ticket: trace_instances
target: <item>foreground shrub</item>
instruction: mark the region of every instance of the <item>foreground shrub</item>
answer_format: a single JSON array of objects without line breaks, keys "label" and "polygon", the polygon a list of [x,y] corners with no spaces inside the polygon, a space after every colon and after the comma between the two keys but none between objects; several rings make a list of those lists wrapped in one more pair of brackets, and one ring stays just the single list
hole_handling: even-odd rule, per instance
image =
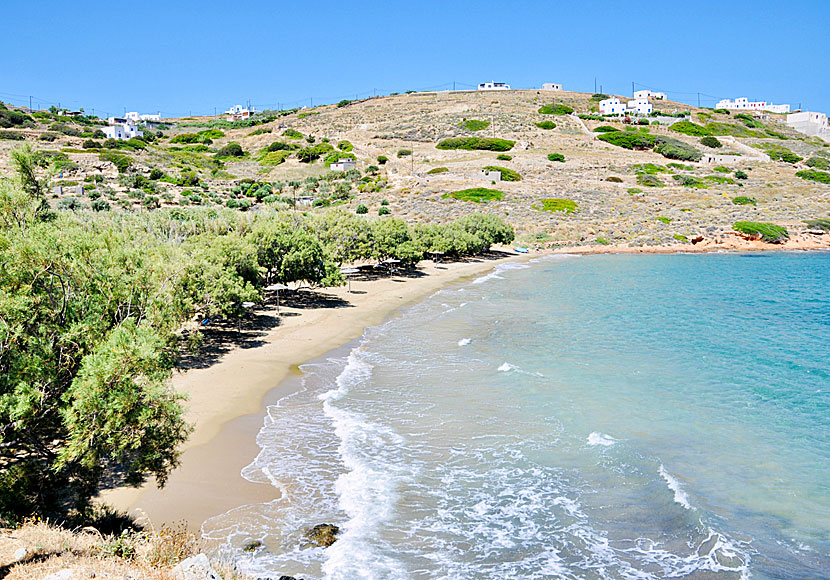
[{"label": "foreground shrub", "polygon": [[20,133],[17,133],[13,131],[6,131],[0,130],[0,139],[4,140],[8,140],[23,141],[24,139],[24,135]]},{"label": "foreground shrub", "polygon": [[637,183],[646,187],[664,187],[664,183],[660,179],[654,175],[643,173],[637,173]]},{"label": "foreground shrub", "polygon": [[740,180],[744,180],[748,179],[748,176],[744,171],[740,170],[736,170],[734,174],[736,178]]},{"label": "foreground shrub", "polygon": [[815,181],[821,183],[830,183],[830,173],[814,170],[804,170],[796,172],[796,176],[806,180]]},{"label": "foreground shrub", "polygon": [[363,204],[359,204],[356,209],[356,214],[367,214],[368,212],[368,208],[367,206]]},{"label": "foreground shrub", "polygon": [[489,127],[491,123],[490,121],[470,119],[462,122],[461,125],[464,129],[471,131],[480,131],[485,129]]},{"label": "foreground shrub", "polygon": [[736,205],[748,205],[757,206],[757,201],[753,198],[745,196],[738,196],[733,198],[732,199],[732,203]]},{"label": "foreground shrub", "polygon": [[244,156],[244,152],[240,144],[233,142],[226,145],[219,150],[215,155],[217,158],[226,157],[240,157]]},{"label": "foreground shrub", "polygon": [[770,243],[780,243],[789,238],[786,228],[770,223],[740,221],[733,224],[733,229],[738,232],[750,236],[759,236],[764,241]]},{"label": "foreground shrub", "polygon": [[547,155],[547,159],[552,162],[565,162],[565,158],[563,154],[557,153],[551,153]]},{"label": "foreground shrub", "polygon": [[569,199],[559,198],[549,198],[541,200],[541,204],[534,205],[534,209],[537,209],[541,211],[550,212],[574,213],[579,209],[575,201]]},{"label": "foreground shrub", "polygon": [[556,128],[556,123],[552,121],[541,121],[543,122],[539,122],[535,123],[536,126],[541,129],[550,130]]},{"label": "foreground shrub", "polygon": [[489,201],[500,201],[503,197],[503,192],[497,190],[484,188],[471,188],[450,193],[444,194],[441,198],[453,198],[462,201],[474,202],[481,203]]},{"label": "foreground shrub", "polygon": [[707,147],[714,148],[721,148],[723,145],[716,137],[712,136],[704,136],[700,141],[701,144]]},{"label": "foreground shrub", "polygon": [[830,232],[830,219],[824,218],[818,218],[820,219],[805,220],[805,223],[809,228],[821,230],[828,232]]},{"label": "foreground shrub", "polygon": [[593,132],[604,133],[619,131],[620,130],[619,128],[607,125],[603,125],[597,127],[593,129]]},{"label": "foreground shrub", "polygon": [[342,140],[337,143],[337,148],[341,150],[341,151],[348,152],[352,151],[354,147],[350,141],[346,140]]},{"label": "foreground shrub", "polygon": [[708,129],[700,125],[698,125],[690,121],[679,121],[679,122],[672,124],[670,128],[673,131],[687,135],[702,137],[711,135]]},{"label": "foreground shrub", "polygon": [[654,148],[656,137],[646,134],[618,131],[602,133],[598,138],[603,141],[616,146],[631,150],[644,150]]},{"label": "foreground shrub", "polygon": [[446,150],[460,149],[463,150],[478,150],[507,151],[511,150],[515,144],[515,141],[497,138],[475,137],[468,137],[466,138],[451,138],[440,141],[436,146],[437,149]]},{"label": "foreground shrub", "polygon": [[379,165],[383,165],[387,163],[389,158],[383,155],[379,155],[377,158]]},{"label": "foreground shrub", "polygon": [[496,172],[500,172],[502,181],[521,181],[522,179],[521,175],[517,172],[513,170],[507,168],[496,166],[485,166],[482,170]]},{"label": "foreground shrub", "polygon": [[389,215],[391,214],[391,210],[387,207],[385,206],[381,206],[378,211],[378,215],[381,216],[385,215]]},{"label": "foreground shrub", "polygon": [[678,140],[667,137],[657,137],[654,151],[669,159],[673,159],[685,161],[699,161],[702,156],[701,152],[692,146]]},{"label": "foreground shrub", "polygon": [[400,158],[413,155],[412,154],[412,150],[406,149],[400,149],[397,153],[397,157]]},{"label": "foreground shrub", "polygon": [[769,155],[772,160],[778,160],[793,164],[794,164],[804,159],[782,145],[774,144],[761,144],[755,146],[763,150]]},{"label": "foreground shrub", "polygon": [[569,114],[573,112],[573,108],[562,104],[558,104],[554,105],[544,105],[537,111],[541,114],[564,115]]},{"label": "foreground shrub", "polygon": [[507,154],[498,154],[496,158],[497,160],[506,161],[510,161],[512,160],[512,156]]},{"label": "foreground shrub", "polygon": [[438,167],[430,170],[426,172],[428,175],[433,174],[439,174],[449,172],[449,169],[446,167]]},{"label": "foreground shrub", "polygon": [[822,157],[811,157],[805,162],[807,166],[817,169],[824,170],[830,169],[830,159]]},{"label": "foreground shrub", "polygon": [[289,138],[294,139],[302,139],[303,135],[298,131],[289,128],[283,131],[282,135]]}]

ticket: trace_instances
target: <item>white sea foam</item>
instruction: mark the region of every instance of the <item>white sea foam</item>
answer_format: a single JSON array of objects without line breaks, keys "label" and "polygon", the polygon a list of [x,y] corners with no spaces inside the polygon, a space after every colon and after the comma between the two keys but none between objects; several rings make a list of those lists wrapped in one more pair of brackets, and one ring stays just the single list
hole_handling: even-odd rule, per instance
[{"label": "white sea foam", "polygon": [[606,434],[598,432],[593,432],[588,435],[587,441],[588,445],[593,446],[612,446],[616,443],[616,439]]},{"label": "white sea foam", "polygon": [[464,346],[468,345],[473,341],[469,338],[464,338],[460,340],[457,342],[458,346]]},{"label": "white sea foam", "polygon": [[492,271],[485,275],[475,279],[472,283],[475,284],[480,284],[493,279],[504,279],[500,274],[510,270],[517,270],[530,268],[530,266],[526,264],[508,262],[508,263],[501,264],[495,267]]},{"label": "white sea foam", "polygon": [[693,509],[691,505],[687,494],[683,489],[679,481],[669,473],[661,463],[659,468],[659,472],[662,478],[666,481],[669,488],[674,494],[674,501],[688,510]]},{"label": "white sea foam", "polygon": [[497,370],[501,372],[506,372],[514,369],[515,367],[512,365],[506,362],[503,363],[503,364],[499,366]]},{"label": "white sea foam", "polygon": [[539,377],[543,377],[544,375],[540,373],[536,372],[531,372],[525,371],[519,367],[508,362],[504,362],[496,369],[500,372],[514,372],[530,376]]}]

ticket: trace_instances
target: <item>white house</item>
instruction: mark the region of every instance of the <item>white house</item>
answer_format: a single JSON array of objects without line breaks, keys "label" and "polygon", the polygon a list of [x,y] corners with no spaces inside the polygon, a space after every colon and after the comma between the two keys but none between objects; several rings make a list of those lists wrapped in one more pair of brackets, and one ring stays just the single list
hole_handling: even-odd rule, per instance
[{"label": "white house", "polygon": [[330,164],[330,171],[348,171],[356,168],[356,162],[354,159],[344,158],[337,160],[339,161]]},{"label": "white house", "polygon": [[511,88],[509,84],[490,81],[492,82],[488,82],[482,83],[478,85],[478,90],[482,91],[487,90],[510,90]]},{"label": "white house", "polygon": [[653,111],[653,105],[649,102],[647,98],[643,97],[628,101],[626,111],[626,113],[644,116],[650,115]]},{"label": "white house", "polygon": [[137,123],[141,121],[161,122],[161,117],[160,113],[155,115],[151,114],[140,114],[137,112],[128,112],[125,117],[128,121],[132,121],[133,123]]},{"label": "white house", "polygon": [[625,105],[620,102],[619,98],[613,96],[612,98],[606,99],[599,102],[599,110],[602,115],[621,115],[625,113],[626,109]]},{"label": "white house", "polygon": [[248,118],[257,113],[256,109],[254,107],[248,108],[244,107],[241,105],[235,105],[225,112],[228,116],[228,121],[234,121]]},{"label": "white house", "polygon": [[661,92],[656,92],[649,90],[641,90],[639,91],[635,91],[633,94],[634,99],[646,99],[651,98],[657,100],[664,100],[668,97],[665,93]]},{"label": "white house", "polygon": [[823,113],[806,111],[804,112],[792,113],[786,116],[786,120],[787,124],[794,129],[805,134],[813,136],[818,136],[825,139],[830,139],[830,126],[827,115]]},{"label": "white house", "polygon": [[562,91],[562,84],[560,83],[543,83],[542,86],[542,90],[551,91]]},{"label": "white house", "polygon": [[788,113],[790,110],[790,105],[787,104],[777,105],[763,101],[750,101],[744,97],[733,100],[727,99],[723,99],[718,102],[715,107],[716,109],[739,110],[745,110],[764,111],[776,113]]},{"label": "white house", "polygon": [[107,138],[119,139],[120,140],[125,140],[141,136],[143,135],[143,131],[139,129],[137,125],[128,122],[123,124],[114,124],[101,128]]}]

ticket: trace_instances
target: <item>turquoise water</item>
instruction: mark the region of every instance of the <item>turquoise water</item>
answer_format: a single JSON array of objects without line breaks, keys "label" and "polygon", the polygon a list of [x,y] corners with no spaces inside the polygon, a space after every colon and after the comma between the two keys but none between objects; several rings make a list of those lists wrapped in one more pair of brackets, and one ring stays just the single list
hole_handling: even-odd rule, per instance
[{"label": "turquoise water", "polygon": [[[205,522],[204,533],[221,542],[220,552],[242,570],[260,576],[345,579],[598,578],[830,578],[830,253],[770,253],[649,256],[546,257],[528,265],[508,264],[481,278],[448,288],[366,333],[360,342],[324,361],[304,366],[303,388],[270,408],[258,440],[263,452],[242,474],[253,481],[268,481],[284,490],[283,498],[269,504],[246,506]],[[324,521],[342,526],[341,538],[330,549],[302,549],[301,529]],[[254,538],[265,542],[255,553],[243,553],[239,547]]]}]

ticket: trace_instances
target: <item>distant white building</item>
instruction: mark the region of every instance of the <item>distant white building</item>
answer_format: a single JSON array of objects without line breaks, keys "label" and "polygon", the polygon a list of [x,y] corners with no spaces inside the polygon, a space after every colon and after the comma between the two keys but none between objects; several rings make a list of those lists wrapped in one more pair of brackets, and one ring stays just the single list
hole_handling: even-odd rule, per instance
[{"label": "distant white building", "polygon": [[665,93],[661,92],[656,92],[649,90],[641,90],[639,91],[635,91],[633,94],[634,99],[646,99],[651,98],[657,100],[664,100],[668,97]]},{"label": "distant white building", "polygon": [[257,113],[256,109],[254,107],[248,108],[244,107],[241,105],[235,105],[224,113],[229,116],[227,120],[231,121],[235,121],[249,118],[250,117]]},{"label": "distant white building", "polygon": [[643,97],[628,101],[625,113],[641,116],[649,116],[653,111],[653,105],[644,97]]},{"label": "distant white building", "polygon": [[717,102],[715,109],[738,110],[763,111],[785,114],[790,111],[790,104],[774,105],[765,101],[749,101],[748,98],[743,97],[732,100],[730,99],[723,99]]},{"label": "distant white building", "polygon": [[599,110],[602,115],[621,115],[625,113],[627,107],[616,97],[611,97],[611,98],[603,100],[599,102]]},{"label": "distant white building", "polygon": [[562,84],[560,83],[543,83],[542,86],[542,90],[551,91],[562,91]]},{"label": "distant white building", "polygon": [[786,116],[787,125],[800,132],[808,135],[820,137],[830,141],[830,126],[827,115],[823,113],[806,111],[804,112],[792,113]]},{"label": "distant white building", "polygon": [[121,140],[125,140],[141,136],[143,135],[143,131],[135,124],[130,122],[126,122],[122,124],[112,124],[101,129],[108,139],[109,138]]},{"label": "distant white building", "polygon": [[125,117],[128,121],[132,121],[133,123],[137,123],[141,121],[161,122],[161,114],[140,114],[137,112],[128,112]]},{"label": "distant white building", "polygon": [[509,84],[490,81],[492,82],[488,82],[482,83],[478,85],[478,90],[482,91],[489,90],[510,90],[511,88]]},{"label": "distant white building", "polygon": [[356,168],[356,160],[348,158],[344,158],[337,160],[339,161],[330,164],[330,171],[348,171]]}]

